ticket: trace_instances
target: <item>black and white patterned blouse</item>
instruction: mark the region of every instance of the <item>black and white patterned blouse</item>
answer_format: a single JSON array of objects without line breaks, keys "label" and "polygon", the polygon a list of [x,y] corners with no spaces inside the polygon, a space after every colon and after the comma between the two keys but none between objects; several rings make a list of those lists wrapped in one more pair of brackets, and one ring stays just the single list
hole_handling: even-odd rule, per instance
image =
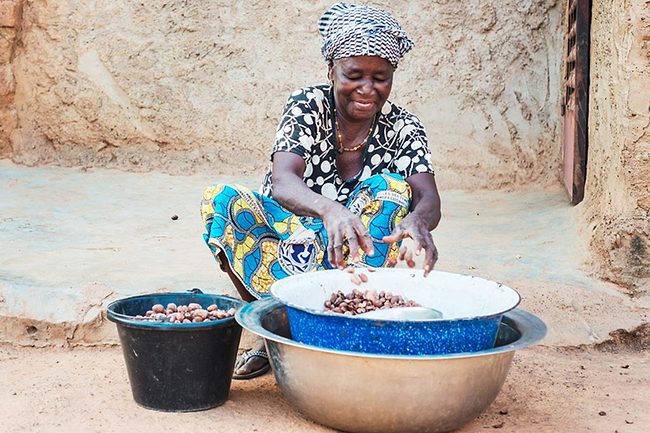
[{"label": "black and white patterned blouse", "polygon": [[[360,182],[375,174],[392,172],[399,174],[406,178],[417,173],[433,173],[429,148],[426,133],[418,118],[401,107],[388,101],[384,105],[377,119],[370,137],[364,149],[362,168],[352,179],[341,179],[336,166],[337,153],[334,122],[332,86],[328,85],[319,85],[299,89],[291,95],[286,105],[276,133],[276,140],[272,153],[281,152],[291,152],[299,155],[304,159],[306,167],[303,178],[306,184],[312,191],[344,204],[352,192]],[[272,171],[270,167],[259,191],[266,196],[272,196]]]}]

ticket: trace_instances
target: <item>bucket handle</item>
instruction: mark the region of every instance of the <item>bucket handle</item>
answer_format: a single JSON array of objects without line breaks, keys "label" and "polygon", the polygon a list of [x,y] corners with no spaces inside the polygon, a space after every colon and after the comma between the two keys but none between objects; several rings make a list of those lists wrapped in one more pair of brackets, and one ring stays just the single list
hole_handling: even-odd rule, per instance
[{"label": "bucket handle", "polygon": [[[197,294],[206,294],[200,289],[195,287],[187,290],[188,293]],[[238,300],[238,299],[232,296],[222,294],[218,296],[221,296],[227,298]]]},{"label": "bucket handle", "polygon": [[204,294],[204,292],[200,289],[195,287],[195,288],[188,289],[187,292],[194,294]]}]

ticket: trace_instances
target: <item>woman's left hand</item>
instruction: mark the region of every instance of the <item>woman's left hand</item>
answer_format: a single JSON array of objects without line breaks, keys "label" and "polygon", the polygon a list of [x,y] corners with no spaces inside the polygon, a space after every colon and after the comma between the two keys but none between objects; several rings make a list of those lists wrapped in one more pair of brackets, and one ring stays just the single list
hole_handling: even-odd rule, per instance
[{"label": "woman's left hand", "polygon": [[423,249],[425,253],[424,264],[424,276],[426,277],[433,268],[438,259],[438,252],[429,229],[429,222],[422,217],[414,213],[410,213],[396,226],[390,235],[383,237],[382,241],[386,243],[394,243],[406,238],[412,238],[415,245],[414,249],[404,245],[400,248],[399,260],[405,260],[409,267],[415,267],[414,254],[419,256]]}]

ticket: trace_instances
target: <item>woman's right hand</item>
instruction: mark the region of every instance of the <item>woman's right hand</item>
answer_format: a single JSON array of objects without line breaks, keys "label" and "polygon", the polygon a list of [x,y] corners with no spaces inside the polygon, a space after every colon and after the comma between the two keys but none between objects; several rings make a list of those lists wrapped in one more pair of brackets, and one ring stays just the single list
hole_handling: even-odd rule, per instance
[{"label": "woman's right hand", "polygon": [[343,269],[346,265],[343,255],[343,241],[347,239],[350,252],[353,262],[358,262],[359,258],[359,249],[361,249],[370,256],[374,256],[374,248],[371,236],[359,217],[343,206],[333,201],[332,204],[323,215],[322,218],[328,237],[328,242],[327,249],[329,262],[334,266]]},{"label": "woman's right hand", "polygon": [[288,152],[275,152],[273,159],[273,197],[286,209],[297,215],[316,217],[322,219],[328,238],[327,248],[329,261],[334,267],[344,268],[346,264],[343,255],[343,242],[347,239],[353,261],[359,261],[359,248],[370,256],[374,255],[374,249],[371,237],[360,218],[345,207],[337,202],[310,190],[302,179],[305,169],[305,163],[301,156]]}]

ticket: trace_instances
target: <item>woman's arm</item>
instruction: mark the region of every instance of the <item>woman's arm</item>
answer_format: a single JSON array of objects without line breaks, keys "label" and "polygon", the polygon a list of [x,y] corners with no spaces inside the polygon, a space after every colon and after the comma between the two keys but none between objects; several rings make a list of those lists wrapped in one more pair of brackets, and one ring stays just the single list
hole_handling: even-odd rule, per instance
[{"label": "woman's arm", "polygon": [[[433,268],[438,258],[438,252],[430,232],[437,227],[441,217],[440,199],[434,176],[429,173],[420,173],[409,176],[406,180],[412,190],[412,197],[411,212],[398,224],[390,235],[383,238],[383,242],[393,243],[407,237],[412,238],[416,245],[416,256],[421,250],[425,250],[424,271],[425,277]],[[407,265],[411,267],[415,265],[412,252],[403,247],[398,258],[407,261]]]},{"label": "woman's arm", "polygon": [[332,265],[341,268],[345,266],[342,250],[343,242],[346,238],[354,261],[359,261],[358,252],[361,247],[370,256],[374,255],[373,245],[370,235],[359,218],[342,205],[338,203],[312,191],[303,181],[305,166],[303,158],[296,154],[289,152],[276,152],[273,157],[272,180],[272,197],[285,208],[296,215],[316,217],[322,219],[328,236],[328,259]]},{"label": "woman's arm", "polygon": [[432,231],[437,227],[441,217],[441,205],[440,198],[435,181],[434,175],[427,173],[420,173],[412,175],[405,181],[411,186],[412,192],[412,209],[411,214],[416,214],[428,223],[428,231]]},{"label": "woman's arm", "polygon": [[319,194],[315,193],[307,187],[303,180],[303,176],[305,168],[305,163],[302,157],[296,154],[289,152],[276,152],[273,156],[272,181],[272,197],[286,209],[299,216],[308,216],[320,218],[327,212],[328,208],[333,202],[329,199]]}]

